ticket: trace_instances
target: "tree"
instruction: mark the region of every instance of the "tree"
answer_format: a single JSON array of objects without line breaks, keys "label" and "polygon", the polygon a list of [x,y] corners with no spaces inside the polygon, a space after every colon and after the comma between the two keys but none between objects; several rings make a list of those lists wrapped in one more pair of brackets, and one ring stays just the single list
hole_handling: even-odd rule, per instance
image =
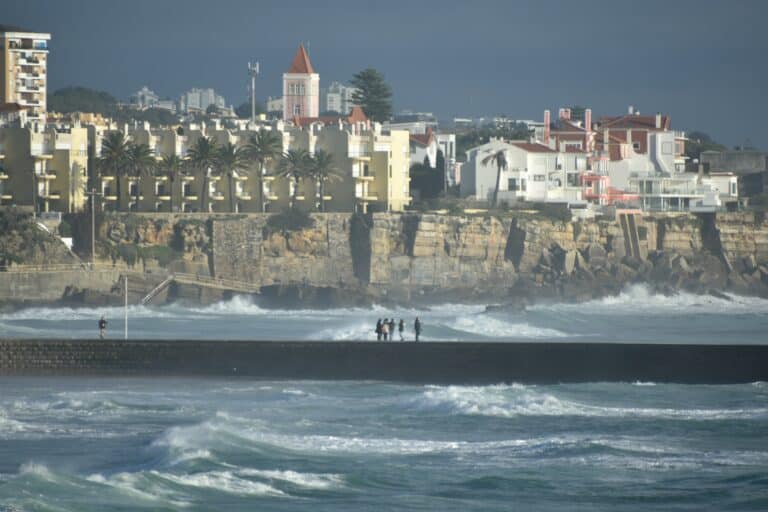
[{"label": "tree", "polygon": [[218,114],[219,110],[217,106],[214,104],[209,104],[205,111],[208,116]]},{"label": "tree", "polygon": [[258,169],[255,175],[257,178],[257,185],[259,193],[259,211],[264,211],[265,203],[263,195],[263,178],[266,173],[267,164],[274,161],[282,156],[282,142],[280,138],[274,131],[268,130],[261,130],[255,134],[251,135],[246,145],[247,154],[252,160],[258,164]]},{"label": "tree", "polygon": [[169,211],[173,212],[174,185],[182,171],[185,161],[175,154],[171,154],[163,157],[159,165],[159,171],[168,178],[169,186],[169,194],[170,198]]},{"label": "tree", "polygon": [[[242,103],[235,108],[235,113],[239,119],[250,119],[251,115],[251,104],[250,100],[249,100]],[[257,101],[256,104],[256,116],[265,112],[265,108],[261,103]]]},{"label": "tree", "polygon": [[62,113],[83,112],[89,112],[98,113],[104,115],[110,115],[117,109],[117,99],[108,93],[83,87],[65,87],[54,92],[48,95],[47,102],[47,107],[49,111]]},{"label": "tree", "polygon": [[333,155],[323,150],[317,150],[315,154],[311,159],[309,165],[309,173],[315,181],[319,184],[320,202],[320,211],[325,211],[325,185],[326,181],[342,180],[342,176],[341,171],[337,168],[333,158]]},{"label": "tree", "polygon": [[128,171],[128,154],[130,143],[121,131],[109,132],[102,141],[102,151],[98,163],[100,168],[110,171],[114,177],[116,182],[116,191],[118,210],[121,200],[121,179]]},{"label": "tree", "polygon": [[491,163],[495,164],[497,168],[497,172],[496,183],[492,198],[492,205],[494,208],[497,204],[498,194],[500,186],[502,170],[506,170],[508,166],[505,150],[501,149],[485,157],[482,161],[483,166]]},{"label": "tree", "polygon": [[243,148],[238,148],[229,141],[218,150],[218,165],[219,171],[227,177],[229,194],[230,211],[235,213],[235,196],[234,177],[238,172],[248,168],[247,150]]},{"label": "tree", "polygon": [[691,160],[700,158],[701,151],[723,151],[727,149],[725,146],[715,141],[706,133],[698,131],[693,131],[688,134],[685,144],[685,153]]},{"label": "tree", "polygon": [[198,139],[189,151],[189,156],[190,164],[196,169],[200,170],[203,176],[200,203],[200,210],[203,212],[207,211],[206,204],[209,180],[212,170],[218,165],[218,156],[216,143],[215,139],[203,136]]},{"label": "tree", "polygon": [[368,68],[354,75],[350,83],[357,89],[353,94],[353,103],[360,105],[367,116],[374,121],[381,122],[389,120],[392,115],[392,91],[390,87],[384,80],[384,76],[379,72],[372,68]]},{"label": "tree", "polygon": [[136,211],[139,211],[140,199],[141,192],[140,189],[142,176],[149,173],[153,168],[156,163],[154,156],[147,144],[130,144],[127,152],[128,162],[132,174],[136,179],[135,203]]},{"label": "tree", "polygon": [[298,195],[298,191],[301,181],[309,175],[310,154],[305,150],[299,149],[297,150],[288,150],[281,158],[278,165],[278,175],[290,179],[293,183],[294,187],[291,196],[291,202],[290,207],[294,208],[296,204],[296,199]]}]

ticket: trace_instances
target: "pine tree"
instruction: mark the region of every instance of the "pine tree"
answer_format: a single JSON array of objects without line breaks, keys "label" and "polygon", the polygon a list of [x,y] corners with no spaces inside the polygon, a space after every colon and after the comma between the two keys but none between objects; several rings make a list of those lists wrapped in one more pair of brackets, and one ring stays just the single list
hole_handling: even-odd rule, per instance
[{"label": "pine tree", "polygon": [[372,68],[368,68],[352,76],[351,85],[357,89],[353,95],[353,102],[361,107],[367,116],[374,121],[381,122],[389,120],[392,114],[392,91],[390,87],[384,80],[384,76],[379,72]]}]

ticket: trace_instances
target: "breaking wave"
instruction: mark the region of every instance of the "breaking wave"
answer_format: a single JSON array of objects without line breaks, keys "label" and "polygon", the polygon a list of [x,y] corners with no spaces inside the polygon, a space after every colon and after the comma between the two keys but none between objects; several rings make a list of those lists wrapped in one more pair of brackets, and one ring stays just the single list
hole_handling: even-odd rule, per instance
[{"label": "breaking wave", "polygon": [[454,414],[489,416],[508,418],[520,416],[574,416],[669,419],[684,420],[706,420],[761,419],[768,416],[768,407],[722,409],[708,409],[621,407],[612,407],[604,405],[596,405],[559,398],[553,394],[538,390],[534,387],[517,385],[509,386],[501,385],[480,387],[465,386],[429,387],[416,402],[417,407]]}]

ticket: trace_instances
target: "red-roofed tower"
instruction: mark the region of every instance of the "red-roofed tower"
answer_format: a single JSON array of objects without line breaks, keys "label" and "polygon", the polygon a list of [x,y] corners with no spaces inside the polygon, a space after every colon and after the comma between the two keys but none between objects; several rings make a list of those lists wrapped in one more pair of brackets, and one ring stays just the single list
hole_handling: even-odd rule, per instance
[{"label": "red-roofed tower", "polygon": [[303,45],[300,45],[287,72],[283,74],[283,119],[288,120],[298,117],[319,117],[319,74],[315,73],[308,55]]}]

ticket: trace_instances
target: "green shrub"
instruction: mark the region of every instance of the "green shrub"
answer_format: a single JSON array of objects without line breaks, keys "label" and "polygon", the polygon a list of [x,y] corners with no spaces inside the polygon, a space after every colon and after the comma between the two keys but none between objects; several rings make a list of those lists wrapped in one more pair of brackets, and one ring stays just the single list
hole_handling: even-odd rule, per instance
[{"label": "green shrub", "polygon": [[265,228],[265,235],[267,236],[272,233],[285,233],[293,231],[300,231],[314,227],[314,221],[309,214],[296,208],[290,208],[270,216],[267,220]]},{"label": "green shrub", "polygon": [[67,221],[63,220],[59,223],[58,230],[60,237],[73,237],[73,230],[71,225]]}]

